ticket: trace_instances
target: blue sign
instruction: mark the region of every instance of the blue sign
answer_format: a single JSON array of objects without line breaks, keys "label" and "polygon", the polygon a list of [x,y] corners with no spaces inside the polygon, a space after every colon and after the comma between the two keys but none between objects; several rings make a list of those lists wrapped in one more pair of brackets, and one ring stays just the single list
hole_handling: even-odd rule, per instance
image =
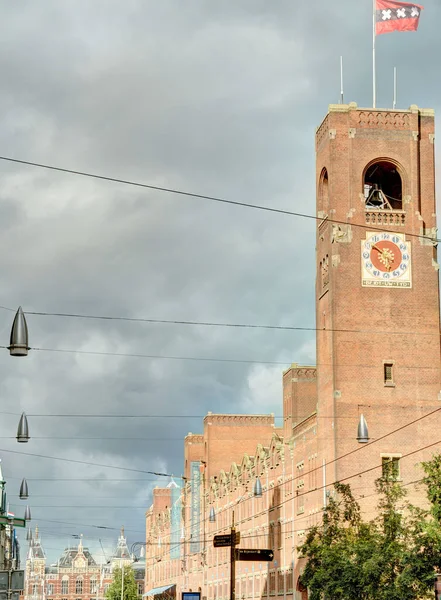
[{"label": "blue sign", "polygon": [[201,506],[201,484],[200,461],[192,461],[191,464],[191,528],[190,551],[192,553],[196,553],[200,552],[200,540]]},{"label": "blue sign", "polygon": [[180,546],[181,524],[182,505],[181,490],[179,486],[175,484],[171,489],[171,522],[170,545],[170,559],[180,559]]},{"label": "blue sign", "polygon": [[200,600],[201,595],[200,592],[182,592],[182,600]]}]

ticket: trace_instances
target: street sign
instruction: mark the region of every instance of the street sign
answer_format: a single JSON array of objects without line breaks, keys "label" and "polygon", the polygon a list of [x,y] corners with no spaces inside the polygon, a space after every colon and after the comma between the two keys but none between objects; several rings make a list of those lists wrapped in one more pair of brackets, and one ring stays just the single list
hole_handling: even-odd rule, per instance
[{"label": "street sign", "polygon": [[6,516],[0,516],[0,524],[11,525],[17,527],[25,527],[26,525],[25,519],[18,518],[14,517],[13,518],[9,518]]},{"label": "street sign", "polygon": [[[230,534],[227,534],[223,535],[218,535],[214,536],[213,541],[214,547],[228,547],[233,545],[232,542],[232,535]],[[238,545],[240,542],[240,532],[236,532],[235,535],[235,540],[234,545]]]},{"label": "street sign", "polygon": [[232,535],[230,534],[227,534],[223,535],[218,535],[214,536],[213,541],[214,548],[215,547],[228,547],[232,545]]},{"label": "street sign", "polygon": [[0,592],[7,591],[9,587],[14,591],[19,591],[24,590],[24,570],[10,570],[12,571],[4,570],[0,570]]},{"label": "street sign", "polygon": [[236,549],[236,560],[243,561],[259,561],[268,562],[273,560],[274,556],[274,551],[269,549]]},{"label": "street sign", "polygon": [[22,590],[24,590],[24,570],[15,570],[11,572],[11,589],[15,591]]},{"label": "street sign", "polygon": [[[20,598],[20,592],[16,591],[12,591],[10,595],[10,600],[19,600]],[[9,600],[8,597],[8,591],[0,591],[0,600]]]}]

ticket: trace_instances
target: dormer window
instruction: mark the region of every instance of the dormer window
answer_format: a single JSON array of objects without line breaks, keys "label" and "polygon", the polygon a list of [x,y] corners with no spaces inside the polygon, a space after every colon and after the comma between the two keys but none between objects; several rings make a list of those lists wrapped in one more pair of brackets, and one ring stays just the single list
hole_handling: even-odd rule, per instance
[{"label": "dormer window", "polygon": [[388,161],[378,161],[370,166],[365,173],[364,182],[364,193],[366,209],[389,210],[403,210],[403,201],[402,180],[396,165]]}]

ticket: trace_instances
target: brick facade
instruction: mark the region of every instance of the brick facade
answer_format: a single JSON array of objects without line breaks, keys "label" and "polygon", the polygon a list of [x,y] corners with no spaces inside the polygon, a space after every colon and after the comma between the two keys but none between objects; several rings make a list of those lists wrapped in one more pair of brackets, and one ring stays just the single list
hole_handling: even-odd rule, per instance
[{"label": "brick facade", "polygon": [[[186,591],[198,591],[209,600],[229,599],[229,549],[213,548],[213,535],[228,533],[233,521],[241,535],[239,548],[268,548],[274,550],[274,562],[238,562],[236,566],[236,598],[305,598],[307,594],[297,582],[303,564],[296,551],[309,527],[318,523],[336,481],[349,481],[367,517],[373,517],[376,504],[374,482],[381,474],[383,460],[395,459],[398,477],[407,485],[411,502],[422,502],[422,491],[414,483],[422,476],[418,463],[440,449],[440,331],[438,269],[435,237],[434,112],[413,107],[406,111],[369,110],[350,105],[332,105],[316,133],[317,187],[317,266],[316,283],[317,365],[308,366],[293,365],[283,373],[283,427],[276,428],[272,416],[206,415],[202,434],[189,434],[184,441],[185,483],[179,496],[169,488],[154,490],[153,504],[146,514],[146,590],[171,584],[170,596]],[[368,422],[370,443],[357,442],[357,426],[362,413]],[[261,499],[252,495],[257,477],[264,488]],[[214,509],[216,522],[208,520]]]}]

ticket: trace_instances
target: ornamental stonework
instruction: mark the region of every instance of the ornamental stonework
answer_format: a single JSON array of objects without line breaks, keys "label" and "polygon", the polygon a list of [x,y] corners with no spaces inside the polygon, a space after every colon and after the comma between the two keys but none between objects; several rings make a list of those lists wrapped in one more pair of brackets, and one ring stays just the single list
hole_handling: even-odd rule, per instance
[{"label": "ornamental stonework", "polygon": [[409,116],[407,113],[399,112],[371,111],[358,111],[358,127],[377,128],[407,129],[409,126]]}]

